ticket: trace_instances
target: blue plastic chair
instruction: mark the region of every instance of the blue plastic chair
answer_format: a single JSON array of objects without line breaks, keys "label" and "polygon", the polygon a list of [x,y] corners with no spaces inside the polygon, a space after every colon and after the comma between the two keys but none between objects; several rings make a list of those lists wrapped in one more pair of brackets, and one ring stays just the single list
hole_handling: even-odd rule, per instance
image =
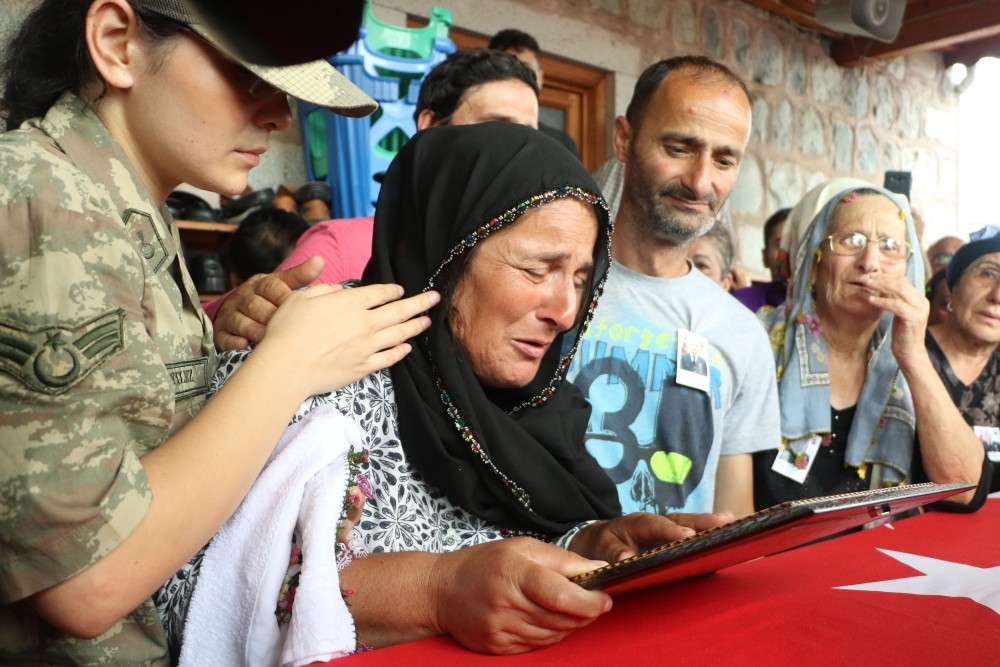
[{"label": "blue plastic chair", "polygon": [[336,219],[371,215],[381,187],[380,178],[399,149],[416,131],[414,113],[421,79],[436,65],[456,51],[455,44],[447,37],[452,21],[451,11],[433,6],[429,24],[422,28],[409,28],[382,23],[371,14],[370,0],[366,3],[364,24],[360,28],[358,40],[345,51],[330,58],[329,62],[381,105],[371,117],[359,119],[346,118],[300,102],[298,109],[307,175],[310,180],[326,180],[333,191],[331,213]]}]

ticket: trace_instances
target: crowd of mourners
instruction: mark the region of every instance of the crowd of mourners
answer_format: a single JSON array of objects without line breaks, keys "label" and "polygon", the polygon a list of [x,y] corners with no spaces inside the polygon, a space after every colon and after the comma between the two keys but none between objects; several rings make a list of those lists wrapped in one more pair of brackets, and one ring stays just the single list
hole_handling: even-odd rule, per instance
[{"label": "crowd of mourners", "polygon": [[415,116],[417,127],[384,175],[374,217],[313,223],[276,270],[249,276],[205,311],[190,275],[166,198],[182,183],[235,197],[272,135],[291,126],[289,95],[349,117],[371,114],[376,104],[323,60],[295,67],[262,67],[241,61],[211,29],[172,0],[42,0],[3,53],[0,149],[0,604],[0,662],[44,664],[302,664],[444,633],[474,651],[514,654],[556,642],[610,610],[610,598],[569,578],[789,500],[926,482],[967,484],[970,489],[931,506],[931,511],[975,512],[1000,485],[994,466],[1000,459],[1000,228],[986,227],[966,242],[924,253],[907,197],[853,177],[827,180],[766,222],[764,257],[774,280],[731,292],[732,244],[723,221],[750,134],[752,98],[746,84],[723,64],[702,56],[671,57],[646,67],[613,131],[614,164],[591,177],[565,136],[538,123],[539,47],[525,32],[502,31],[488,49],[460,51],[437,66],[422,83]]}]

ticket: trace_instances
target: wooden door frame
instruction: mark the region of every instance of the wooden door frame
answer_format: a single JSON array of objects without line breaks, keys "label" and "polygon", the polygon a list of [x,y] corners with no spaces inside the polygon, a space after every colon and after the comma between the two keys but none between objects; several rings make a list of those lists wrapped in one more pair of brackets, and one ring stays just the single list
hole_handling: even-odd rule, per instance
[{"label": "wooden door frame", "polygon": [[[544,84],[539,96],[540,105],[561,109],[566,115],[566,131],[577,143],[583,164],[591,171],[596,170],[605,160],[607,156],[608,96],[609,72],[543,53],[541,57],[541,65],[544,72]],[[452,27],[448,35],[459,49],[482,48],[488,44],[489,37],[463,29]]]}]

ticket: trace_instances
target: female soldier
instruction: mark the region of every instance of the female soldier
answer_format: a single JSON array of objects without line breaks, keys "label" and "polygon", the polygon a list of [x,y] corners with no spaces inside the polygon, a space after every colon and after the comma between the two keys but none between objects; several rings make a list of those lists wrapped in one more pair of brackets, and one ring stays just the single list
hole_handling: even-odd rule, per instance
[{"label": "female soldier", "polygon": [[412,318],[437,302],[436,293],[398,302],[402,289],[388,284],[347,291],[321,286],[292,294],[282,305],[252,361],[202,410],[203,395],[216,364],[211,330],[184,266],[176,228],[164,205],[167,194],[180,183],[231,195],[241,192],[274,131],[289,127],[288,93],[349,116],[369,114],[376,105],[323,62],[287,68],[258,68],[236,62],[221,50],[211,32],[172,0],[43,0],[8,48],[1,78],[6,80],[0,111],[8,131],[0,135],[0,304],[0,625],[0,662],[168,664],[167,638],[151,595],[213,535],[245,495],[296,407],[310,394],[334,389],[400,360],[410,349],[405,341],[427,327],[427,317]]}]

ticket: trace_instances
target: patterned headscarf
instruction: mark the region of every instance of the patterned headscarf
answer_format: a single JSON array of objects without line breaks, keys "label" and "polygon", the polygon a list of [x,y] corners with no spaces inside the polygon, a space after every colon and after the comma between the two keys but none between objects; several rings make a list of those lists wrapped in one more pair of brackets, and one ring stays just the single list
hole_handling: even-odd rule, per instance
[{"label": "patterned headscarf", "polygon": [[811,189],[791,210],[785,221],[780,241],[780,261],[782,265],[783,279],[791,287],[793,268],[799,265],[804,259],[804,254],[814,249],[801,246],[807,230],[818,213],[834,195],[853,187],[870,187],[868,182],[855,178],[845,177],[829,180]]},{"label": "patterned headscarf", "polygon": [[[813,434],[828,435],[831,431],[831,414],[827,348],[812,292],[810,281],[817,250],[826,237],[835,207],[850,193],[865,189],[875,190],[895,202],[905,220],[907,239],[915,250],[907,260],[906,277],[913,285],[922,286],[924,282],[922,262],[912,218],[906,200],[887,190],[856,179],[838,179],[813,188],[792,212],[819,208],[810,224],[799,234],[796,223],[786,223],[784,238],[793,240],[792,267],[788,301],[777,309],[763,309],[759,316],[769,332],[777,363],[782,439],[797,455],[802,453]],[[858,402],[846,449],[845,462],[858,470],[860,476],[865,477],[868,463],[877,465],[876,478],[886,485],[906,482],[910,474],[915,428],[914,409],[908,386],[891,351],[891,313],[884,313],[869,344],[870,354],[865,381]]]}]

